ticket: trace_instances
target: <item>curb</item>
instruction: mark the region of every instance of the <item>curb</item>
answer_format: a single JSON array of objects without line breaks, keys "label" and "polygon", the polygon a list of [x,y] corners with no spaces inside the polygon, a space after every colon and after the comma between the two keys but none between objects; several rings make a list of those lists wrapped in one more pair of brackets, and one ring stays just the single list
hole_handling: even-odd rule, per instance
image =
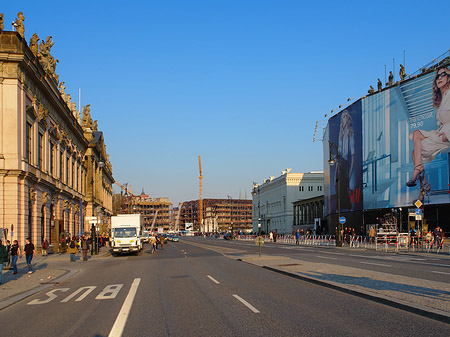
[{"label": "curb", "polygon": [[61,269],[66,271],[66,273],[55,279],[51,283],[43,284],[37,287],[18,294],[6,299],[0,303],[0,311],[20,301],[50,287],[54,286],[56,281],[58,283],[67,279],[78,273],[78,270],[71,270]]},{"label": "curb", "polygon": [[[445,323],[450,324],[450,313],[435,309],[428,308],[424,306],[417,305],[407,302],[399,300],[395,301],[383,295],[375,295],[369,292],[359,291],[335,284],[299,275],[289,272],[281,270],[268,266],[263,265],[261,268],[265,269],[294,278],[317,285],[326,287],[331,289],[362,298],[398,309],[436,320]],[[236,260],[253,265],[258,266],[250,262],[244,261],[241,258]]]}]

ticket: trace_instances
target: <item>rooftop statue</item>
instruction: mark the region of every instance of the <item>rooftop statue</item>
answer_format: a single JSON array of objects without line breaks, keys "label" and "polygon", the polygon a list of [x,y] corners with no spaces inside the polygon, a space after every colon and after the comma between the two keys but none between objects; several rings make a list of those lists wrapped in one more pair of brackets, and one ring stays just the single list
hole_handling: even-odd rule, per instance
[{"label": "rooftop statue", "polygon": [[24,16],[22,12],[19,12],[17,15],[17,17],[15,23],[16,31],[23,37],[21,38],[25,38],[24,35],[25,28],[24,27],[24,23],[23,23],[25,20]]},{"label": "rooftop statue", "polygon": [[382,83],[380,79],[378,79],[377,86],[377,90],[380,91],[382,90]]},{"label": "rooftop statue", "polygon": [[4,29],[4,18],[3,13],[0,13],[0,31],[3,31]]},{"label": "rooftop statue", "polygon": [[90,128],[92,131],[93,127],[93,122],[90,113],[90,104],[87,104],[87,105],[83,107],[83,112],[82,127],[85,128]]},{"label": "rooftop statue", "polygon": [[375,91],[373,87],[374,86],[370,86],[370,89],[368,91],[369,94],[373,94]]},{"label": "rooftop statue", "polygon": [[38,58],[45,71],[53,77],[58,83],[59,79],[59,77],[55,72],[56,68],[56,64],[60,61],[56,59],[50,54],[50,53],[52,46],[53,48],[54,43],[52,40],[52,36],[47,36],[45,43],[42,39],[39,47]]},{"label": "rooftop statue", "polygon": [[405,80],[406,76],[405,68],[401,63],[400,65],[400,69],[399,73],[401,80],[401,81]]},{"label": "rooftop statue", "polygon": [[392,71],[390,71],[388,79],[388,85],[391,86],[394,84],[394,77]]},{"label": "rooftop statue", "polygon": [[64,101],[66,101],[66,97],[65,88],[66,88],[64,84],[65,84],[65,82],[61,82],[60,84],[59,82],[59,89],[61,96],[62,97]]},{"label": "rooftop statue", "polygon": [[29,44],[30,49],[36,57],[38,55],[39,49],[38,41],[40,40],[37,34],[35,32],[30,39],[30,43]]}]

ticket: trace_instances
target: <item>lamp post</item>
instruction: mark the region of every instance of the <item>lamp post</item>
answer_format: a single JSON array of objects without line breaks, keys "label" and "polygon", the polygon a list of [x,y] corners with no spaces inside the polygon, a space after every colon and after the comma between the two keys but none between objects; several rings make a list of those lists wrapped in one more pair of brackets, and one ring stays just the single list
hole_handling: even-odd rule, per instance
[{"label": "lamp post", "polygon": [[[336,246],[342,247],[342,225],[340,221],[340,210],[341,212],[340,203],[340,171],[339,173],[340,167],[340,162],[341,154],[340,156],[338,145],[334,144],[333,142],[329,141],[329,158],[328,162],[330,166],[335,166],[333,165],[337,164],[336,170],[337,190],[338,213],[337,235]],[[336,150],[336,155],[333,154],[333,148],[337,149]]]}]

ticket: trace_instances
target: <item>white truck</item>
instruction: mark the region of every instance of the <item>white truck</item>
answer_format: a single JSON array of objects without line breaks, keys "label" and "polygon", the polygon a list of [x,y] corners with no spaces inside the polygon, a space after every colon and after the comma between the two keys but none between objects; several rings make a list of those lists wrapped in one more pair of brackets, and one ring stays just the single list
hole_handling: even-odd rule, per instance
[{"label": "white truck", "polygon": [[142,249],[143,245],[141,240],[143,224],[143,220],[140,214],[121,214],[116,216],[111,216],[111,235],[112,241],[111,241],[113,253],[114,256],[118,254],[129,253],[135,253],[137,256]]}]

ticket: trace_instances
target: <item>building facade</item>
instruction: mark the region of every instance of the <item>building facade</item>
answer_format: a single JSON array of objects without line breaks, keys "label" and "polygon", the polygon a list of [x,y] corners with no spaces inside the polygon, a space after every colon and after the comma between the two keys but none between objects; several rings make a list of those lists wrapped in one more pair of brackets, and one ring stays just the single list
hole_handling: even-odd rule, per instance
[{"label": "building facade", "polygon": [[293,229],[295,230],[303,228],[304,230],[309,229],[313,230],[317,233],[328,233],[329,231],[327,224],[323,220],[324,197],[322,195],[316,197],[300,200],[293,203],[294,212]]},{"label": "building facade", "polygon": [[199,224],[198,204],[198,200],[184,202],[181,207],[181,216],[180,221],[182,227],[187,228],[191,226],[193,230],[199,231],[207,233],[236,231],[246,233],[252,231],[252,204],[251,200],[227,198],[228,199],[203,199],[203,223]]},{"label": "building facade", "polygon": [[293,232],[294,218],[294,210],[293,203],[299,200],[306,199],[323,195],[323,172],[291,173],[291,169],[285,169],[278,178],[272,177],[265,179],[262,185],[255,183],[252,190],[253,202],[253,231],[258,232],[258,223],[261,223],[261,229],[265,234],[271,231],[275,231],[280,234],[289,234]]},{"label": "building facade", "polygon": [[[47,238],[53,246],[57,246],[63,233],[80,234],[90,226],[84,220],[90,209],[97,209],[98,213],[108,214],[112,208],[112,169],[106,154],[102,136],[94,127],[90,129],[83,124],[80,113],[64,90],[64,82],[60,83],[55,71],[56,62],[49,52],[53,44],[50,36],[38,46],[39,39],[35,33],[27,45],[24,36],[23,20],[17,26],[17,32],[0,31],[0,225],[9,240],[17,239],[22,246],[26,237],[30,237],[33,243],[39,247],[43,239]],[[94,132],[98,132],[96,137],[90,137]]]}]

